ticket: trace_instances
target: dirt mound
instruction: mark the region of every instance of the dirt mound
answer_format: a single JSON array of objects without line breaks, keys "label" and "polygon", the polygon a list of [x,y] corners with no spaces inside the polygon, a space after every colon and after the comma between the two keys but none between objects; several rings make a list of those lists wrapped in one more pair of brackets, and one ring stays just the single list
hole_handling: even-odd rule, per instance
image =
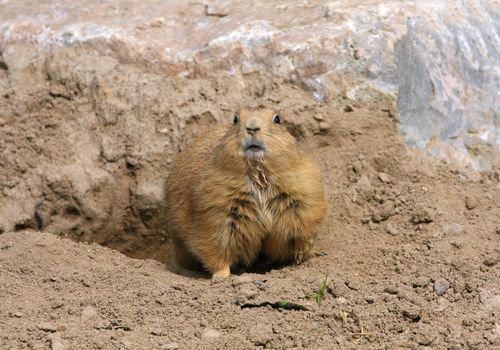
[{"label": "dirt mound", "polygon": [[185,144],[214,123],[228,121],[238,106],[257,104],[276,106],[285,111],[290,129],[298,138],[306,138],[315,133],[325,133],[329,129],[333,107],[320,107],[313,98],[296,86],[279,80],[269,81],[261,77],[247,76],[244,80],[228,79],[211,80],[174,78],[164,74],[152,73],[144,63],[126,63],[86,45],[56,50],[47,55],[31,52],[32,48],[19,44],[15,51],[25,59],[8,66],[5,74],[0,77],[0,231],[39,229],[57,233],[63,232],[80,241],[96,242],[113,248],[135,257],[152,257],[163,261],[165,254],[164,243],[167,237],[161,218],[164,182],[172,159]]},{"label": "dirt mound", "polygon": [[[476,174],[455,169],[408,148],[400,141],[393,115],[382,102],[377,107],[360,109],[355,106],[339,110],[327,105],[308,107],[291,109],[292,131],[303,136],[323,169],[330,211],[321,231],[318,246],[324,252],[301,265],[245,273],[214,285],[206,276],[173,274],[167,266],[153,260],[136,260],[95,244],[78,243],[47,233],[21,230],[0,235],[0,349],[34,348],[157,349],[228,348],[234,349],[263,348],[359,349],[408,348],[489,349],[500,346],[500,270],[499,181],[498,172]],[[125,152],[115,162],[103,163],[103,167],[116,169],[113,174],[135,172],[136,166],[128,166],[130,153]],[[327,284],[319,306],[314,297],[326,275]],[[73,210],[63,206],[61,212],[70,219],[83,211],[81,206]],[[152,240],[153,246],[138,245],[137,251],[169,246]],[[62,109],[80,104],[56,98]],[[58,187],[46,187],[54,197],[65,183],[60,181]],[[25,123],[48,121],[52,118],[26,118]],[[95,227],[87,238],[99,237],[101,227]],[[294,106],[291,102],[283,94],[282,107]],[[68,130],[61,119],[55,132]],[[71,202],[74,198],[61,196],[58,203]],[[281,94],[289,88],[284,85],[274,90]],[[201,120],[193,119],[193,130],[200,126]],[[120,200],[121,192],[107,200]],[[53,128],[42,126],[42,135]],[[100,191],[116,191],[105,186]],[[31,160],[42,162],[43,156]],[[97,190],[96,196],[107,197]],[[143,164],[156,164],[150,159]],[[137,173],[129,179],[139,179]]]}]

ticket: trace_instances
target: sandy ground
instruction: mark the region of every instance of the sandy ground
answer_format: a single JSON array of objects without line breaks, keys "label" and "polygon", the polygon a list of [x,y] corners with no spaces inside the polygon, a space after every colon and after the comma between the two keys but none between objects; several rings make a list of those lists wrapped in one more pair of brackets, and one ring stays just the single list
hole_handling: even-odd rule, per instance
[{"label": "sandy ground", "polygon": [[[311,137],[310,144],[324,174],[330,208],[317,244],[322,253],[299,266],[250,270],[230,277],[227,281],[213,282],[204,274],[179,274],[171,265],[152,260],[133,259],[97,244],[77,243],[60,234],[27,230],[0,234],[0,349],[7,349],[281,349],[492,349],[500,347],[500,203],[498,171],[480,174],[458,170],[407,148],[399,139],[396,122],[389,111],[347,109],[334,113],[332,127],[328,134]],[[287,300],[303,306],[300,310],[281,309],[268,304]],[[327,284],[319,304],[313,298],[326,276]]]}]

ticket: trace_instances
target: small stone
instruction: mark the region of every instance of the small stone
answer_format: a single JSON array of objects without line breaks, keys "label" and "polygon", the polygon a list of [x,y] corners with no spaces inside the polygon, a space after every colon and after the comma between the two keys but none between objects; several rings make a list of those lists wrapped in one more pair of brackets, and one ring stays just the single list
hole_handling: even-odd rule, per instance
[{"label": "small stone", "polygon": [[421,287],[419,288],[427,286],[429,282],[429,278],[424,276],[420,276],[422,277],[419,277],[412,282],[412,287],[414,288]]},{"label": "small stone", "polygon": [[476,199],[472,197],[466,197],[465,202],[466,207],[468,210],[472,210],[476,208],[478,205],[477,199]]},{"label": "small stone", "polygon": [[254,279],[250,276],[245,274],[243,275],[237,276],[232,279],[232,285],[235,287],[243,284],[252,283]]},{"label": "small stone", "polygon": [[369,179],[366,175],[362,175],[358,180],[357,183],[361,189],[363,189],[367,190],[371,188],[371,183]]},{"label": "small stone", "polygon": [[378,174],[378,178],[383,182],[388,184],[391,183],[391,179],[389,175],[385,173],[382,172]]},{"label": "small stone", "polygon": [[396,286],[392,285],[388,286],[384,289],[384,292],[389,293],[387,294],[397,295],[399,292]]},{"label": "small stone", "polygon": [[0,117],[0,126],[2,126],[6,124],[6,120],[5,119]]},{"label": "small stone", "polygon": [[174,350],[179,348],[179,344],[176,342],[170,342],[161,346],[160,350]]},{"label": "small stone", "polygon": [[423,208],[418,208],[413,215],[411,220],[413,224],[426,224],[430,223],[434,221],[432,214],[427,209]]},{"label": "small stone", "polygon": [[319,123],[319,130],[322,135],[326,134],[331,130],[331,126],[326,122],[323,121]]},{"label": "small stone", "polygon": [[391,235],[395,236],[399,234],[399,231],[391,225],[389,224],[387,224],[386,228],[386,232]]},{"label": "small stone", "polygon": [[228,10],[223,8],[219,5],[219,6],[211,4],[210,5],[206,4],[205,7],[205,14],[206,16],[219,17],[225,17],[229,15],[229,11]]},{"label": "small stone", "polygon": [[419,322],[421,318],[419,312],[411,308],[407,309],[403,309],[402,312],[403,319],[404,319],[410,322]]},{"label": "small stone", "polygon": [[50,332],[55,332],[58,330],[57,325],[54,324],[49,322],[43,322],[38,325],[37,328],[43,331]]},{"label": "small stone", "polygon": [[438,305],[437,306],[435,310],[437,312],[442,312],[447,308],[448,308],[451,303],[446,299],[444,297],[440,297],[437,302]]},{"label": "small stone", "polygon": [[343,297],[339,297],[335,299],[339,304],[343,304],[347,303],[347,299]]},{"label": "small stone", "polygon": [[152,335],[160,336],[164,334],[163,333],[162,329],[156,328],[153,329],[151,329],[150,332]]},{"label": "small stone", "polygon": [[84,320],[90,319],[94,317],[98,314],[96,309],[95,308],[91,306],[88,306],[84,308],[81,314],[81,318]]},{"label": "small stone", "polygon": [[214,329],[210,328],[206,328],[201,335],[202,339],[210,340],[213,339],[219,338],[221,335],[222,334],[218,331]]},{"label": "small stone", "polygon": [[64,350],[64,347],[62,343],[58,333],[54,333],[49,337],[51,348],[51,350]]},{"label": "small stone", "polygon": [[364,300],[365,298],[365,300],[368,304],[372,304],[374,303],[376,299],[375,296],[371,296],[371,295],[369,296],[365,296]]},{"label": "small stone", "polygon": [[442,226],[443,233],[448,235],[453,234],[457,234],[463,232],[463,226],[457,223],[453,223],[449,224],[446,224]]},{"label": "small stone", "polygon": [[258,289],[262,291],[266,291],[269,287],[265,280],[264,281],[260,280],[255,280],[254,283],[258,288]]},{"label": "small stone", "polygon": [[439,279],[435,281],[434,285],[434,289],[435,293],[439,296],[443,295],[449,288],[450,286],[449,282],[445,279]]}]

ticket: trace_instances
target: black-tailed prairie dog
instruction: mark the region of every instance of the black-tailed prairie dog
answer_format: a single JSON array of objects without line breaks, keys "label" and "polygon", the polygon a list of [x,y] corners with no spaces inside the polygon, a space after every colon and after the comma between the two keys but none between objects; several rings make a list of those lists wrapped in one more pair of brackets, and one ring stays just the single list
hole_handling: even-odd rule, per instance
[{"label": "black-tailed prairie dog", "polygon": [[214,278],[230,276],[231,267],[237,264],[250,265],[262,252],[270,261],[277,262],[301,261],[307,254],[326,211],[323,183],[319,169],[310,157],[306,155],[282,123],[282,117],[271,109],[262,108],[254,109],[246,108],[236,113],[226,127],[218,126],[203,133],[181,153],[174,163],[166,184],[167,216],[168,229],[173,238],[177,263],[183,267],[189,267],[195,262],[201,262]]}]

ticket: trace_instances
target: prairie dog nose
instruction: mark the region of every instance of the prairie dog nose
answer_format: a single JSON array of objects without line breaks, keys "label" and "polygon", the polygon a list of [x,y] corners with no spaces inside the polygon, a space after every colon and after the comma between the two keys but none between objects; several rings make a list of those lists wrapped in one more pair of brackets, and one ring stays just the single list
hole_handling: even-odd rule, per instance
[{"label": "prairie dog nose", "polygon": [[247,131],[250,135],[254,135],[255,133],[261,129],[261,120],[258,118],[254,116],[253,116],[246,122],[245,126]]}]

